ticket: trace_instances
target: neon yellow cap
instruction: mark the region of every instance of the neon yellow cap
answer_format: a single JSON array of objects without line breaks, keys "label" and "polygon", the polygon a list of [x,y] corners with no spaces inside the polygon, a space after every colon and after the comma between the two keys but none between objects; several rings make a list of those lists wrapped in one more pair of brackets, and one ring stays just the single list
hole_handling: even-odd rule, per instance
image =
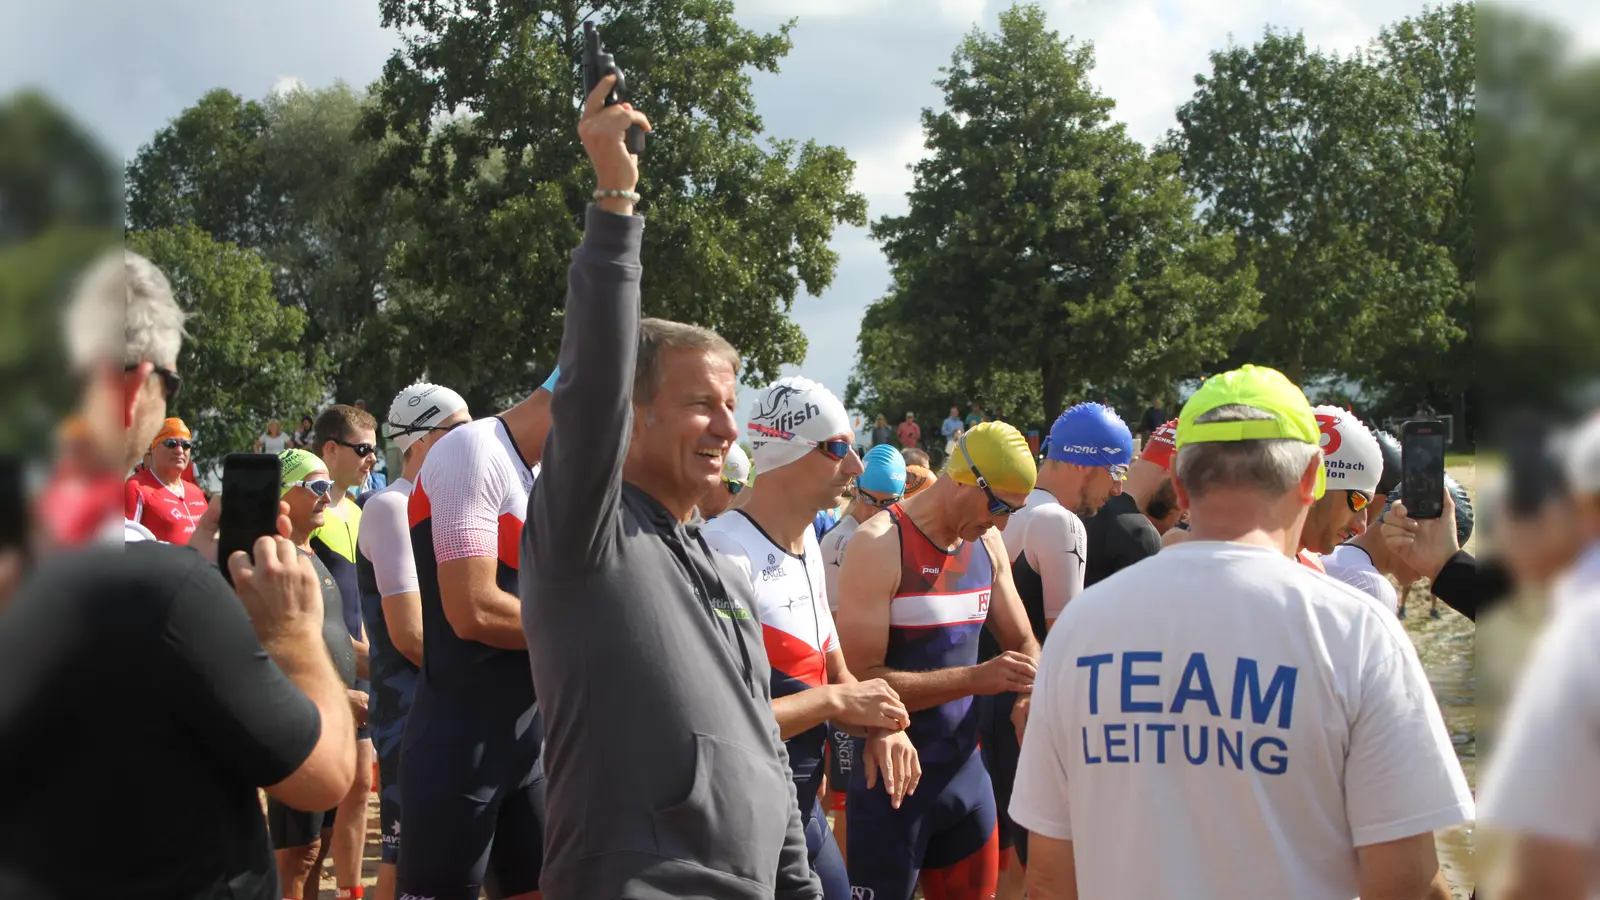
[{"label": "neon yellow cap", "polygon": [[316,455],[304,449],[286,449],[279,454],[281,475],[280,496],[287,494],[291,486],[304,479],[308,474],[318,471],[326,471],[326,464]]},{"label": "neon yellow cap", "polygon": [[[1213,376],[1185,403],[1179,417],[1175,445],[1179,451],[1188,444],[1278,439],[1296,440],[1320,447],[1321,435],[1311,406],[1301,389],[1275,369],[1245,364],[1240,369]],[[1242,405],[1270,414],[1271,419],[1196,424],[1195,420],[1203,414],[1226,405]],[[1315,498],[1323,497],[1326,484],[1325,468],[1319,465]]]},{"label": "neon yellow cap", "polygon": [[965,455],[959,450],[953,454],[947,465],[946,471],[949,477],[962,484],[977,486],[977,480],[966,457],[970,455],[972,465],[976,466],[991,489],[1025,495],[1033,490],[1037,476],[1037,467],[1027,441],[1017,429],[1003,422],[985,422],[966,431],[961,441],[966,451]]}]

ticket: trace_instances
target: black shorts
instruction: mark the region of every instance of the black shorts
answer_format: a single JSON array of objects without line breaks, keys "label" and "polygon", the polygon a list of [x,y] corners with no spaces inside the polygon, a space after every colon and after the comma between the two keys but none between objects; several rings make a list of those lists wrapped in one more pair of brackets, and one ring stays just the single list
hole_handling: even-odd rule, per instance
[{"label": "black shorts", "polygon": [[984,764],[990,775],[997,807],[999,842],[1002,850],[1016,848],[1020,860],[1026,864],[1027,831],[1010,820],[1009,811],[1020,755],[1020,747],[1011,718],[1017,694],[1009,693],[975,698],[979,712],[980,746]]},{"label": "black shorts", "polygon": [[399,782],[406,820],[406,850],[398,859],[397,892],[442,900],[477,900],[485,887],[493,897],[537,892],[542,868],[545,810],[545,780],[539,756],[541,731],[538,716],[533,714],[526,730],[512,735],[505,726],[507,712],[483,709],[471,702],[451,703],[452,698],[432,698],[419,686],[401,744]]},{"label": "black shorts", "polygon": [[274,799],[268,797],[267,820],[274,850],[283,850],[307,847],[319,839],[321,833],[331,828],[334,822],[336,810],[329,810],[321,812],[306,812],[294,809]]},{"label": "black shorts", "polygon": [[828,741],[828,791],[837,796],[842,796],[848,792],[852,772],[864,749],[864,738],[856,738],[834,727],[830,723]]}]

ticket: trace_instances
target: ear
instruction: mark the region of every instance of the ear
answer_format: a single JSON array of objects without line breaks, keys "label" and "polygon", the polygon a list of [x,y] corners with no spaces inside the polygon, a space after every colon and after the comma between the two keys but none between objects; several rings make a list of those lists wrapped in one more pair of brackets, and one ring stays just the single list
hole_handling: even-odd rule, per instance
[{"label": "ear", "polygon": [[1171,481],[1173,486],[1177,504],[1180,510],[1188,510],[1190,507],[1190,499],[1186,487],[1182,482],[1175,470],[1171,474]]},{"label": "ear", "polygon": [[1324,465],[1322,453],[1318,452],[1312,459],[1303,473],[1298,487],[1302,505],[1311,506],[1316,500],[1315,492],[1319,473]]},{"label": "ear", "polygon": [[122,382],[122,407],[125,429],[134,426],[134,411],[140,394],[149,382],[154,370],[154,363],[142,362],[134,371],[125,373]]}]

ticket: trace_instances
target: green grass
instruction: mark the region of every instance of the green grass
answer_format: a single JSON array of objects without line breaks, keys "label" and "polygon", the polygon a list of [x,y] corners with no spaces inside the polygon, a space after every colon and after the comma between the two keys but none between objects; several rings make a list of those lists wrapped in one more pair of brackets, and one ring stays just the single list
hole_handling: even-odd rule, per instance
[{"label": "green grass", "polygon": [[1448,453],[1445,462],[1447,468],[1476,465],[1476,454],[1472,453]]}]

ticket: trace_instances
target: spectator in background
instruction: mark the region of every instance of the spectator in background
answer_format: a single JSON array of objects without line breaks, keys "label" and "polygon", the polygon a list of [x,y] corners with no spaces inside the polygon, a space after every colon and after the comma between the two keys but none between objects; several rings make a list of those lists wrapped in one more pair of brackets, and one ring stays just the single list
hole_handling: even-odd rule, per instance
[{"label": "spectator in background", "polygon": [[191,463],[192,442],[189,430],[181,418],[167,418],[150,447],[147,466],[126,480],[125,491],[125,515],[128,521],[144,528],[152,539],[166,543],[186,544],[208,507],[208,502],[198,486],[185,479],[184,475]]},{"label": "spectator in background", "polygon": [[942,424],[941,435],[946,439],[947,443],[954,440],[957,432],[963,430],[963,422],[957,406],[952,406],[948,417]]},{"label": "spectator in background", "polygon": [[971,404],[969,413],[965,420],[965,426],[966,430],[970,430],[977,425],[987,420],[980,404],[975,402]]},{"label": "spectator in background", "polygon": [[358,399],[353,403],[354,408],[366,413],[366,404],[364,399]]},{"label": "spectator in background", "polygon": [[912,448],[905,448],[900,451],[906,465],[911,466],[919,466],[925,468],[931,468],[931,461],[928,453],[920,448],[910,447]]},{"label": "spectator in background", "polygon": [[921,431],[920,426],[915,422],[914,413],[907,411],[904,420],[899,426],[897,430],[902,449],[916,448],[920,445]]},{"label": "spectator in background", "polygon": [[279,419],[271,419],[267,424],[265,433],[259,436],[253,448],[253,452],[260,453],[268,453],[276,455],[291,447],[293,437],[281,431],[281,425]]},{"label": "spectator in background", "polygon": [[[956,452],[960,441],[965,434],[965,428],[961,427],[957,427],[949,436],[944,451],[945,460],[951,459]],[[911,462],[908,458],[907,463]]]},{"label": "spectator in background", "polygon": [[310,449],[314,438],[314,422],[313,417],[307,415],[302,417],[300,428],[292,437],[292,443],[295,449]]},{"label": "spectator in background", "polygon": [[1151,398],[1150,404],[1142,414],[1137,432],[1141,445],[1168,420],[1168,415],[1164,409],[1164,397],[1158,393]]},{"label": "spectator in background", "polygon": [[889,426],[885,415],[881,413],[877,415],[871,435],[871,446],[877,446],[883,444],[890,444],[894,435],[893,429]]},{"label": "spectator in background", "polygon": [[1418,400],[1414,414],[1414,418],[1419,419],[1430,419],[1434,418],[1436,414],[1434,409],[1425,397]]}]

